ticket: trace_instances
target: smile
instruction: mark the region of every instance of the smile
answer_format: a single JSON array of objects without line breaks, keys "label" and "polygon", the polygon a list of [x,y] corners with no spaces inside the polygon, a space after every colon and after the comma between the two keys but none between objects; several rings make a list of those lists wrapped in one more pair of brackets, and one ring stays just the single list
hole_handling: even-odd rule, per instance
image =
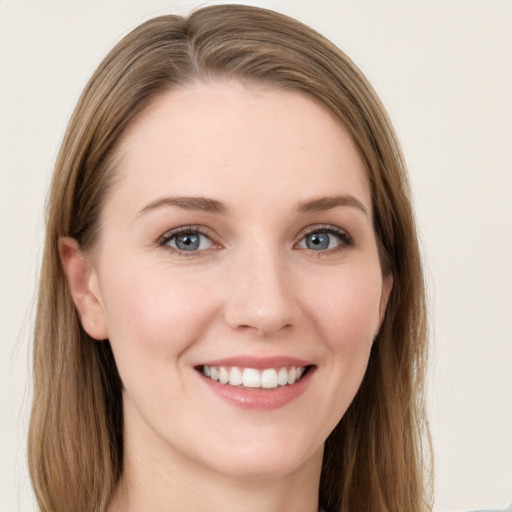
[{"label": "smile", "polygon": [[307,360],[288,356],[265,357],[265,358],[244,355],[206,361],[194,366],[197,373],[208,389],[224,401],[239,408],[255,411],[269,411],[281,408],[296,401],[310,386],[318,366]]},{"label": "smile", "polygon": [[237,387],[271,389],[290,385],[299,381],[306,371],[307,367],[303,366],[298,366],[275,368],[258,369],[247,367],[248,368],[221,366],[213,366],[203,365],[201,370],[203,375],[222,384]]}]

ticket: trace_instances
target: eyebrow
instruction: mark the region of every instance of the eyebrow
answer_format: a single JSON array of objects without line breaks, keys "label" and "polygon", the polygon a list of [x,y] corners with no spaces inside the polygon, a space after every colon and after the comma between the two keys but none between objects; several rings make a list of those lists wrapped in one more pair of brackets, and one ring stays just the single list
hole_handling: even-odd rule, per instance
[{"label": "eyebrow", "polygon": [[[187,210],[196,210],[219,214],[227,214],[229,210],[227,206],[222,202],[217,200],[203,197],[164,197],[156,200],[145,206],[138,214],[138,217],[150,211],[164,207],[178,207]],[[358,209],[368,216],[368,212],[366,208],[358,199],[348,193],[347,195],[327,197],[322,197],[299,203],[296,209],[300,213],[308,213],[324,211],[340,206],[345,207],[354,207]]]},{"label": "eyebrow", "polygon": [[225,214],[229,211],[225,204],[217,200],[201,197],[163,197],[152,202],[145,206],[138,214],[139,216],[156,209],[164,207],[178,207],[187,210],[197,210],[219,214]]},{"label": "eyebrow", "polygon": [[300,213],[307,213],[325,211],[339,206],[352,207],[359,209],[368,217],[368,212],[365,206],[355,196],[348,194],[346,195],[327,197],[323,197],[300,203],[297,207],[297,211]]}]

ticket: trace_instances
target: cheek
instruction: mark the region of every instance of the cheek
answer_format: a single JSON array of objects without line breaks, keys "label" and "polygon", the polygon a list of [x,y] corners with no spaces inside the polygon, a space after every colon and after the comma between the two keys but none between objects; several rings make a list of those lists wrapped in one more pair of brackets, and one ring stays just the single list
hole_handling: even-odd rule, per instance
[{"label": "cheek", "polygon": [[[187,273],[166,272],[158,271],[154,268],[125,264],[110,272],[105,280],[104,297],[110,340],[114,350],[118,351],[120,366],[123,359],[153,358],[157,357],[164,364],[172,364],[177,354],[183,351],[199,337],[204,326],[211,318],[214,313],[214,305],[206,288],[196,279],[187,278]],[[123,268],[122,275],[116,271]]]},{"label": "cheek", "polygon": [[354,266],[340,268],[336,273],[330,272],[330,277],[317,275],[315,281],[317,285],[309,288],[309,294],[302,295],[307,298],[307,303],[303,303],[303,310],[309,325],[314,327],[314,338],[321,342],[321,363],[318,373],[318,383],[321,399],[316,401],[314,406],[318,417],[324,418],[322,426],[326,437],[333,430],[345,413],[356,395],[366,371],[373,341],[379,322],[379,309],[382,281],[379,267],[374,265],[362,265],[358,267]]},{"label": "cheek", "polygon": [[378,329],[379,323],[379,309],[382,286],[380,271],[376,271],[374,267],[363,267],[356,272],[352,270],[347,272],[341,271],[327,280],[323,280],[323,287],[314,287],[307,299],[307,308],[311,315],[315,315],[317,328],[322,330],[323,337],[331,350],[345,352],[357,351],[371,343]]}]

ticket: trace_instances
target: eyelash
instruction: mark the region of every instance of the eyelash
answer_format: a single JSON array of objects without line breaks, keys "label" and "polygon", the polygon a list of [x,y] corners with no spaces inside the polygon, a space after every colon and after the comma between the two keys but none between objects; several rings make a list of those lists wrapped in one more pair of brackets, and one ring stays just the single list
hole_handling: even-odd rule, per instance
[{"label": "eyelash", "polygon": [[[221,246],[212,232],[202,226],[194,225],[187,225],[168,231],[157,240],[157,245],[165,248],[171,252],[181,256],[190,257],[197,256],[208,249],[192,251],[185,251],[172,247],[168,245],[171,240],[180,236],[190,234],[195,234],[204,236],[208,238],[214,246]],[[344,230],[332,225],[316,225],[308,228],[301,233],[299,241],[294,244],[294,249],[300,243],[309,235],[316,233],[325,233],[334,235],[339,239],[339,243],[336,247],[328,249],[316,251],[309,249],[305,249],[310,253],[314,254],[318,257],[331,253],[336,253],[354,245],[354,239]]]},{"label": "eyelash", "polygon": [[168,231],[157,240],[157,245],[165,248],[171,252],[179,255],[180,256],[192,257],[198,255],[205,250],[191,251],[184,251],[167,245],[172,240],[177,237],[189,234],[197,234],[208,238],[211,242],[213,246],[219,246],[221,245],[211,231],[201,226],[193,225],[187,225]]},{"label": "eyelash", "polygon": [[324,256],[330,254],[339,252],[345,250],[350,247],[354,246],[354,241],[353,237],[349,235],[347,231],[332,225],[325,224],[318,226],[319,225],[312,226],[302,233],[299,241],[296,245],[304,240],[309,235],[316,233],[325,233],[334,235],[339,239],[339,243],[336,247],[324,250],[316,251],[310,249],[307,251],[318,257]]}]

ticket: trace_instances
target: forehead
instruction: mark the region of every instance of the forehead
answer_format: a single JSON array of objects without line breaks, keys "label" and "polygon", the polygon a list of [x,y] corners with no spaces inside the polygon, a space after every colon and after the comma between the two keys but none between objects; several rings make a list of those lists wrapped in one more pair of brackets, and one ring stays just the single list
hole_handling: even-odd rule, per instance
[{"label": "forehead", "polygon": [[305,94],[294,91],[272,89],[229,81],[212,83],[194,83],[183,88],[170,91],[157,98],[127,130],[120,145],[118,163],[119,178],[112,193],[125,195],[125,202],[134,204],[152,200],[164,194],[205,195],[230,203],[257,197],[262,205],[268,200],[291,201],[305,201],[312,197],[349,193],[356,195],[370,211],[371,201],[364,165],[347,131],[326,108]]}]

